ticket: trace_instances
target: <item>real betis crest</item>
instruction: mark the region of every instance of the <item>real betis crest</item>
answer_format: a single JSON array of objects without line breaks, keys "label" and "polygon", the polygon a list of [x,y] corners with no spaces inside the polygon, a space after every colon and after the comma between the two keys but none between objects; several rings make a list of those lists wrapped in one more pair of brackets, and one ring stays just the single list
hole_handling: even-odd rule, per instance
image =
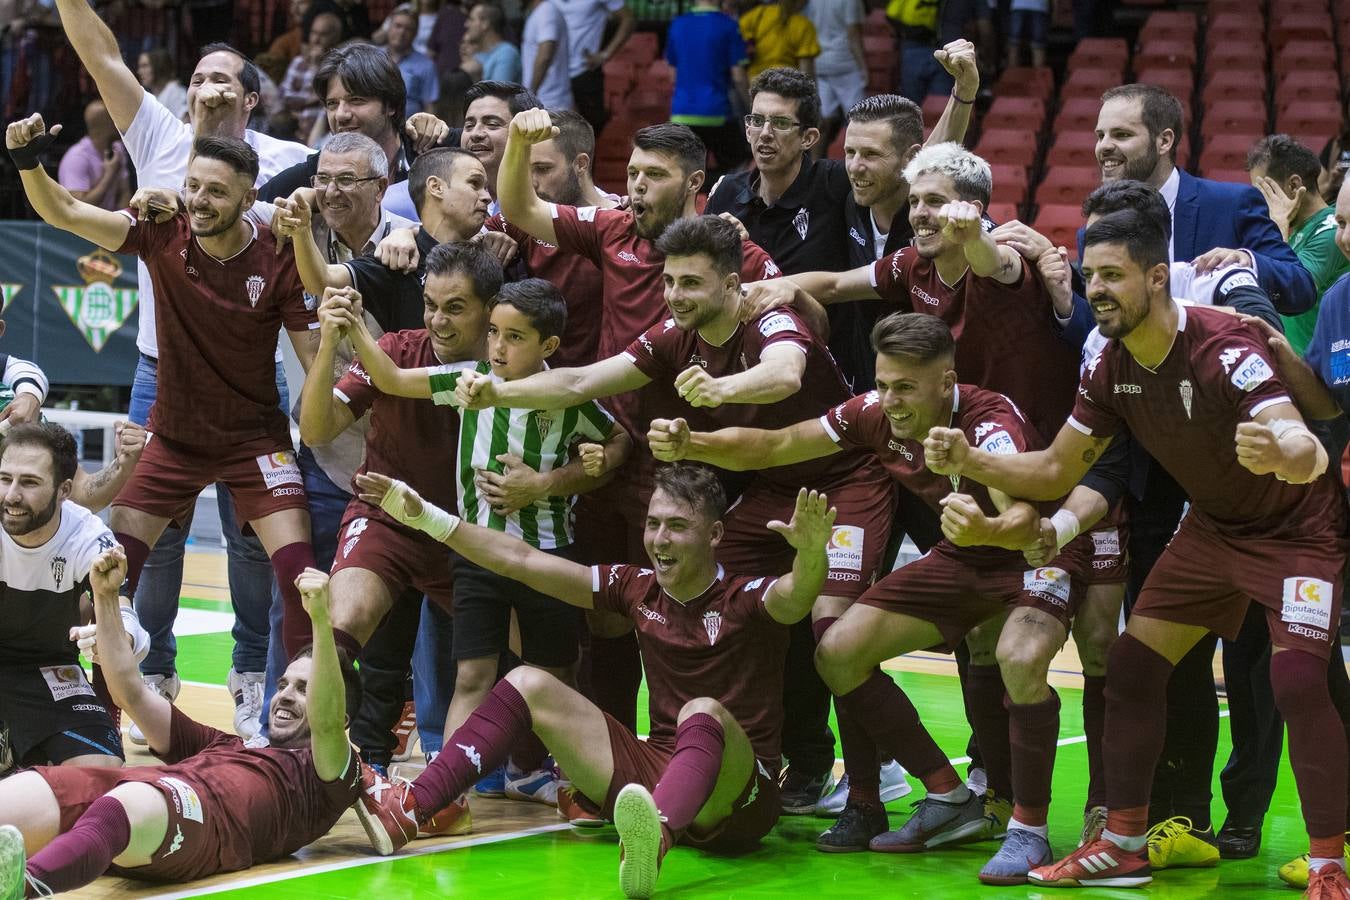
[{"label": "real betis crest", "polygon": [[134,288],[118,288],[112,284],[122,272],[122,265],[116,256],[101,249],[77,260],[77,270],[86,283],[82,286],[56,285],[52,287],[62,307],[74,325],[79,329],[95,352],[100,352],[110,336],[125,322],[137,305],[139,292]]},{"label": "real betis crest", "polygon": [[19,283],[4,283],[0,282],[0,312],[6,310],[15,296],[22,290],[23,285]]}]

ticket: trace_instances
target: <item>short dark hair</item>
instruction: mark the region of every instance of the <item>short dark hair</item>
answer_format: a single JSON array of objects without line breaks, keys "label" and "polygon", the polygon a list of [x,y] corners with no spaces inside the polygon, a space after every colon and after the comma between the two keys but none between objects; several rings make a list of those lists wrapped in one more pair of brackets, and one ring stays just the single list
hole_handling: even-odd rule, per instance
[{"label": "short dark hair", "polygon": [[506,304],[516,309],[529,320],[531,326],[539,332],[542,339],[562,336],[566,325],[566,303],[558,289],[548,281],[538,278],[529,278],[520,281],[504,284],[488,307],[493,308],[500,304]]},{"label": "short dark hair", "polygon": [[1258,167],[1265,167],[1266,175],[1282,185],[1292,175],[1298,175],[1306,187],[1314,191],[1323,168],[1319,158],[1312,150],[1288,134],[1275,134],[1264,137],[1253,146],[1247,155],[1246,166],[1248,171]]},{"label": "short dark hair", "polygon": [[595,136],[593,126],[579,113],[572,110],[548,110],[552,124],[559,129],[559,133],[554,139],[565,160],[571,164],[582,152],[594,160]]},{"label": "short dark hair", "polygon": [[692,129],[685,125],[667,122],[647,126],[638,130],[633,137],[633,144],[635,148],[650,152],[659,152],[675,157],[686,177],[696,171],[702,171],[706,168],[707,150],[703,142]]},{"label": "short dark hair", "polygon": [[196,138],[193,144],[193,156],[217,160],[225,163],[239,174],[247,176],[251,185],[256,183],[259,173],[259,160],[256,151],[244,141],[236,138],[210,136]]},{"label": "short dark hair", "polygon": [[902,155],[910,146],[923,143],[923,114],[920,106],[907,98],[896,94],[879,94],[865,98],[854,105],[848,112],[849,123],[885,122],[889,124],[896,149]]},{"label": "short dark hair", "polygon": [[1168,155],[1175,163],[1178,148],[1183,136],[1184,119],[1183,108],[1179,100],[1163,88],[1155,85],[1132,83],[1108,89],[1102,96],[1103,103],[1113,99],[1136,100],[1140,103],[1142,121],[1149,134],[1150,140],[1155,140],[1165,130],[1173,130],[1174,139]]},{"label": "short dark hair", "polygon": [[1104,216],[1087,229],[1084,240],[1085,249],[1094,245],[1108,243],[1124,245],[1131,259],[1143,269],[1148,269],[1158,264],[1165,264],[1169,261],[1167,236],[1153,217],[1137,209],[1129,208],[1116,211]]},{"label": "short dark hair", "polygon": [[11,447],[24,446],[36,446],[47,450],[51,457],[54,482],[58,486],[65,481],[73,479],[78,468],[78,453],[76,440],[72,434],[64,428],[53,423],[39,422],[13,426],[0,442],[0,456]]},{"label": "short dark hair", "polygon": [[797,102],[797,118],[803,128],[814,128],[820,125],[821,106],[818,89],[814,79],[795,68],[773,67],[760,72],[751,82],[749,92],[751,100],[760,93],[771,93]]},{"label": "short dark hair", "polygon": [[173,78],[176,74],[174,60],[168,50],[162,47],[159,47],[144,51],[152,71],[152,75],[156,84],[162,81]]},{"label": "short dark hair", "polygon": [[1083,202],[1082,209],[1085,218],[1094,215],[1107,215],[1124,209],[1133,209],[1149,217],[1163,229],[1164,235],[1170,239],[1172,227],[1171,213],[1160,192],[1143,182],[1129,179],[1107,182],[1093,190]]},{"label": "short dark hair", "polygon": [[688,504],[693,509],[707,514],[714,520],[720,520],[725,513],[727,506],[725,490],[712,470],[703,466],[684,463],[676,463],[657,467],[653,479],[654,488]]},{"label": "short dark hair", "polygon": [[506,102],[512,116],[528,109],[542,108],[543,104],[535,93],[523,85],[515,82],[497,81],[478,81],[464,91],[464,103],[465,109],[476,100],[486,97],[495,97]]},{"label": "short dark hair", "polygon": [[487,305],[502,289],[503,273],[502,267],[497,258],[479,244],[466,241],[453,241],[439,244],[427,254],[424,271],[425,278],[463,273],[469,277],[476,296]]},{"label": "short dark hair", "polygon": [[259,93],[261,89],[261,80],[258,68],[248,56],[233,46],[225,42],[212,42],[202,47],[198,57],[199,61],[206,56],[218,52],[224,52],[234,55],[240,59],[242,64],[239,79],[246,93]]},{"label": "short dark hair", "polygon": [[418,212],[420,218],[426,218],[423,214],[423,206],[426,196],[426,189],[428,178],[435,176],[448,182],[457,163],[466,159],[478,159],[475,155],[465,149],[454,147],[437,147],[418,155],[409,171],[408,178],[408,189],[410,198]]},{"label": "short dark hair", "polygon": [[380,100],[390,114],[392,130],[399,132],[403,125],[407,103],[406,85],[397,65],[383,48],[366,43],[356,42],[333,48],[322,57],[312,79],[312,87],[321,105],[325,103],[331,83],[336,77],[352,95]]},{"label": "short dark hair", "polygon": [[480,0],[470,6],[469,11],[480,6],[484,7],[489,27],[500,37],[506,37],[506,17],[503,8],[497,3],[490,0]]},{"label": "short dark hair", "polygon": [[740,272],[743,260],[743,241],[735,226],[717,216],[705,215],[675,219],[656,240],[656,247],[665,257],[687,257],[701,254],[709,258],[719,276]]},{"label": "short dark hair", "polygon": [[954,358],[955,346],[950,327],[939,317],[922,313],[892,313],[878,320],[873,327],[870,338],[873,349],[878,355],[909,357],[925,364],[938,359]]}]

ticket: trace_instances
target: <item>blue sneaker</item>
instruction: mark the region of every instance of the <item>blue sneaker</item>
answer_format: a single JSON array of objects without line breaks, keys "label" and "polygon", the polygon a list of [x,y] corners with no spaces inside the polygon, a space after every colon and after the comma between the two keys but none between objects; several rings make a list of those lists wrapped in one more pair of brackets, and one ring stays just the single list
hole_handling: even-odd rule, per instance
[{"label": "blue sneaker", "polygon": [[505,766],[500,766],[486,775],[475,784],[473,791],[476,796],[488,798],[506,798],[506,775]]},{"label": "blue sneaker", "polygon": [[514,765],[508,763],[505,772],[505,794],[509,799],[536,802],[556,807],[560,782],[558,774],[550,756],[539,769],[529,772],[516,769]]}]

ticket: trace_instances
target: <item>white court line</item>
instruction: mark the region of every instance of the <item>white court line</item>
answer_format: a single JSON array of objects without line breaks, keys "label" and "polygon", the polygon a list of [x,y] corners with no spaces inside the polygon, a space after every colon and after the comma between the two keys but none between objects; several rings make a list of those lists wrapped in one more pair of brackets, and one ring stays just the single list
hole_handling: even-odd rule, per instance
[{"label": "white court line", "polygon": [[566,822],[476,838],[447,845],[432,846],[400,851],[397,855],[364,857],[297,869],[277,874],[260,876],[192,890],[146,895],[142,900],[175,900],[273,884],[299,878],[436,853],[447,852],[541,834],[571,829]]}]

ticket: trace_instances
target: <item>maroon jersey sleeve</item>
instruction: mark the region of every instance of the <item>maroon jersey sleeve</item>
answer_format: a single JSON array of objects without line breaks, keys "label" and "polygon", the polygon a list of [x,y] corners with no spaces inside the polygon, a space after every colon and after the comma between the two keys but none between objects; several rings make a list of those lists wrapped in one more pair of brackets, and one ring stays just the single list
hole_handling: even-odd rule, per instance
[{"label": "maroon jersey sleeve", "polygon": [[[370,377],[358,358],[353,358],[347,370],[336,383],[334,387],[334,394],[347,405],[355,418],[359,419],[368,411],[381,393],[372,383]],[[401,344],[398,332],[389,332],[379,338],[378,344],[397,365],[401,357]]]},{"label": "maroon jersey sleeve", "polygon": [[612,219],[623,219],[623,213],[596,207],[576,207],[552,203],[553,223],[558,246],[561,250],[583,256],[600,266],[606,240],[605,233]]},{"label": "maroon jersey sleeve", "polygon": [[759,352],[777,344],[786,343],[797,347],[804,351],[809,351],[812,343],[812,333],[796,311],[789,307],[784,307],[768,311],[753,323],[759,345]]},{"label": "maroon jersey sleeve", "polygon": [[174,764],[212,747],[223,744],[233,748],[242,747],[242,741],[237,737],[195,721],[175,706],[171,706],[170,745],[167,752],[159,757],[167,764]]},{"label": "maroon jersey sleeve", "polygon": [[626,587],[629,580],[636,571],[634,567],[622,564],[609,565],[592,566],[592,575],[593,605],[595,609],[629,616],[631,611],[630,603],[626,596]]},{"label": "maroon jersey sleeve", "polygon": [[1112,403],[1113,387],[1109,373],[1111,367],[1107,357],[1117,349],[1110,345],[1089,362],[1082,374],[1075,404],[1068,423],[1081,431],[1094,437],[1107,437],[1115,435],[1124,429],[1124,423]]},{"label": "maroon jersey sleeve", "polygon": [[306,292],[298,272],[293,253],[288,252],[277,258],[279,262],[277,273],[281,299],[281,312],[284,326],[287,330],[302,332],[317,328],[317,303],[310,305],[313,301],[306,301]]},{"label": "maroon jersey sleeve", "polygon": [[835,443],[844,448],[876,448],[880,429],[890,432],[880,405],[878,392],[871,391],[865,394],[853,397],[832,409],[820,418],[820,422]]},{"label": "maroon jersey sleeve", "polygon": [[134,212],[128,209],[120,211],[130,220],[131,226],[123,243],[115,252],[119,254],[133,254],[143,258],[162,250],[179,232],[186,222],[186,214],[181,214],[163,223],[156,223],[150,220],[138,221]]},{"label": "maroon jersey sleeve", "polygon": [[1280,379],[1264,341],[1242,334],[1228,333],[1214,336],[1204,344],[1193,363],[1198,380],[1214,384],[1220,393],[1247,417],[1254,417],[1263,409],[1274,404],[1292,401],[1287,389]]},{"label": "maroon jersey sleeve", "polygon": [[906,311],[913,311],[913,305],[910,294],[910,271],[918,257],[913,248],[906,247],[879,259],[872,265],[871,282],[877,293],[882,299],[898,305]]},{"label": "maroon jersey sleeve", "polygon": [[766,251],[753,241],[746,239],[743,243],[743,257],[741,273],[741,278],[743,282],[757,281],[780,277],[782,272]]},{"label": "maroon jersey sleeve", "polygon": [[732,596],[734,604],[742,615],[751,620],[761,620],[775,624],[780,624],[769,614],[765,605],[765,599],[769,591],[776,583],[778,579],[774,577],[757,577],[752,579],[747,579],[739,585]]},{"label": "maroon jersey sleeve", "polygon": [[[1039,446],[1039,441],[1029,440],[1028,425],[1012,404],[1002,395],[987,393],[971,398],[968,414],[962,416],[962,425],[969,444],[989,453],[1002,455],[1022,452]],[[962,395],[963,407],[966,403],[964,390]]]},{"label": "maroon jersey sleeve", "polygon": [[629,345],[625,353],[642,373],[654,381],[671,380],[680,373],[680,347],[685,334],[677,327],[672,319],[667,320],[647,330]]}]

